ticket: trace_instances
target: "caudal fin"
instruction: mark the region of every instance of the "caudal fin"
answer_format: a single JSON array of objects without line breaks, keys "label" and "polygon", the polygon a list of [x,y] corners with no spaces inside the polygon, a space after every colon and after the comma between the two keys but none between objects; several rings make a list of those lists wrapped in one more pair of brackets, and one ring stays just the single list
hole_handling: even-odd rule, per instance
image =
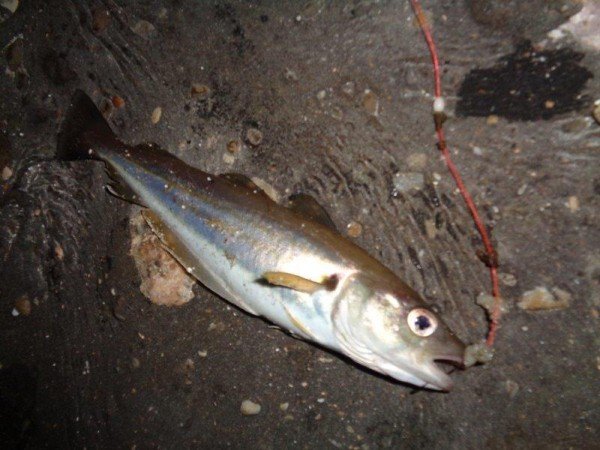
[{"label": "caudal fin", "polygon": [[56,154],[57,158],[64,160],[78,160],[96,158],[97,156],[96,152],[90,152],[91,146],[106,144],[113,144],[118,142],[114,133],[90,97],[81,90],[77,90],[72,97],[69,109],[62,123],[60,131],[58,135],[57,150]]}]

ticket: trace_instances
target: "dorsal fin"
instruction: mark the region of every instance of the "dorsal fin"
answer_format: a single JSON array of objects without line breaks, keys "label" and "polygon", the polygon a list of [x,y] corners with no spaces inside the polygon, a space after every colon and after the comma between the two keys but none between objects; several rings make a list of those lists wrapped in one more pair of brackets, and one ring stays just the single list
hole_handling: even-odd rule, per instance
[{"label": "dorsal fin", "polygon": [[326,226],[337,232],[335,224],[325,209],[319,204],[315,198],[307,194],[301,194],[294,194],[288,198],[288,208],[305,217],[309,218]]}]

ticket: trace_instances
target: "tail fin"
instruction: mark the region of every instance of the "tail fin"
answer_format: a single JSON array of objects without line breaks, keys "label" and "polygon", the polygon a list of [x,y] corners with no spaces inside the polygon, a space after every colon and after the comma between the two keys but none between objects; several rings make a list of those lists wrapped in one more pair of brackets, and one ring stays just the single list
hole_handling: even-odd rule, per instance
[{"label": "tail fin", "polygon": [[71,105],[63,121],[58,137],[56,157],[60,159],[65,160],[78,160],[94,158],[98,156],[96,152],[90,152],[91,146],[101,144],[113,144],[118,142],[114,133],[90,97],[81,90],[77,90],[71,100]]}]

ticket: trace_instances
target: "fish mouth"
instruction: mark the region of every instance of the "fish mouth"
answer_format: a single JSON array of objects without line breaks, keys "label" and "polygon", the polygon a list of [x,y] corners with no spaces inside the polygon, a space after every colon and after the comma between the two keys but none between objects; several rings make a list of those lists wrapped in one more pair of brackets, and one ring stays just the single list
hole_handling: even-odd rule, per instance
[{"label": "fish mouth", "polygon": [[453,355],[440,355],[433,357],[427,365],[429,374],[430,376],[425,379],[426,384],[425,388],[447,392],[451,390],[453,386],[453,381],[448,374],[456,368],[464,368],[464,357]]}]

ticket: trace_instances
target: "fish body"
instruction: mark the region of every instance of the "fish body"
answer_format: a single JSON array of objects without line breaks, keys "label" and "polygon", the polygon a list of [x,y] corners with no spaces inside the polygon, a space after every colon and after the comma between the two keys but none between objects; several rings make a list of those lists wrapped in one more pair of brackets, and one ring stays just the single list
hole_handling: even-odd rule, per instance
[{"label": "fish body", "polygon": [[450,390],[452,380],[435,363],[438,359],[462,364],[465,347],[435,314],[430,311],[415,292],[378,261],[332,228],[324,211],[313,204],[308,214],[306,197],[295,207],[287,207],[274,201],[248,179],[234,174],[216,176],[194,168],[154,145],[127,146],[116,138],[90,99],[82,93],[77,93],[59,136],[58,156],[64,159],[96,159],[104,162],[114,182],[112,189],[117,195],[143,206],[146,219],[165,246],[193,276],[218,295],[251,314],[264,317],[297,336],[317,343],[348,356],[359,363],[401,381],[432,389]]}]

